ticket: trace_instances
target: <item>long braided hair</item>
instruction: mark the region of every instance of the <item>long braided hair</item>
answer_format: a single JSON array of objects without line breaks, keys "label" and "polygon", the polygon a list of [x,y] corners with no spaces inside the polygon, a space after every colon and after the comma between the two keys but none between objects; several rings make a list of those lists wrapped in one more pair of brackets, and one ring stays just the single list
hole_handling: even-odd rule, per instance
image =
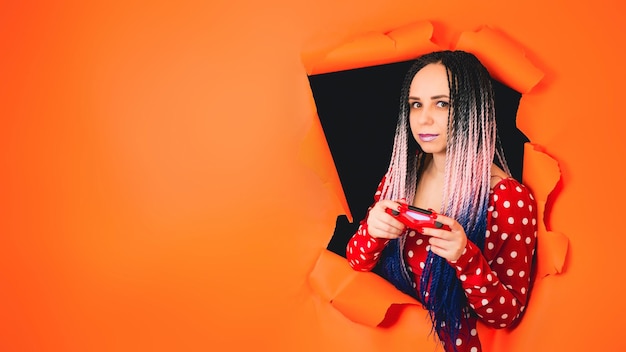
[{"label": "long braided hair", "polygon": [[[400,111],[396,131],[392,156],[380,199],[413,199],[422,171],[426,155],[415,141],[410,129],[408,96],[411,83],[416,73],[428,64],[440,63],[447,68],[451,107],[449,111],[444,186],[441,213],[457,220],[464,228],[468,238],[482,250],[485,240],[487,211],[490,187],[491,167],[494,160],[503,168],[506,173],[510,174],[497,133],[495,115],[494,93],[488,71],[473,54],[461,51],[441,51],[424,55],[416,60],[406,75],[401,91]],[[421,278],[416,283],[409,273],[403,258],[404,236],[390,242],[381,259],[382,274],[400,290],[419,299],[429,312],[434,329],[442,340],[451,341],[455,351],[454,342],[459,335],[461,324],[469,318],[470,313],[462,286],[453,269],[445,259],[429,252]]]}]

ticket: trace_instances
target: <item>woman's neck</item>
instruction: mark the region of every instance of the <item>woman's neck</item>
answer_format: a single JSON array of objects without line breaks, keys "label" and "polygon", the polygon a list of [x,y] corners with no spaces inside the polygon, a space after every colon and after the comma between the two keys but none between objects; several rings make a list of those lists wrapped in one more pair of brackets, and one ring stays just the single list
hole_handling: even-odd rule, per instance
[{"label": "woman's neck", "polygon": [[432,155],[427,156],[426,163],[417,185],[416,192],[413,202],[413,205],[426,209],[433,209],[437,211],[441,210],[443,190],[445,175],[445,155],[443,159],[431,154]]},{"label": "woman's neck", "polygon": [[425,169],[424,173],[432,177],[439,178],[443,179],[445,174],[445,154],[431,154],[428,159],[428,162]]}]

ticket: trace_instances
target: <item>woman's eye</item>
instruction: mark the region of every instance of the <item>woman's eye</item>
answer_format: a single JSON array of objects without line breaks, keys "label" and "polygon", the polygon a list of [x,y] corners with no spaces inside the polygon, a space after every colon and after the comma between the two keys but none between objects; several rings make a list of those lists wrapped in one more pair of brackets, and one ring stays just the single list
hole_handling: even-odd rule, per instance
[{"label": "woman's eye", "polygon": [[438,103],[437,101],[437,106],[441,108],[447,108],[449,105],[449,103],[445,101],[439,101]]},{"label": "woman's eye", "polygon": [[421,104],[418,102],[411,102],[410,105],[411,108],[415,109],[421,107]]}]

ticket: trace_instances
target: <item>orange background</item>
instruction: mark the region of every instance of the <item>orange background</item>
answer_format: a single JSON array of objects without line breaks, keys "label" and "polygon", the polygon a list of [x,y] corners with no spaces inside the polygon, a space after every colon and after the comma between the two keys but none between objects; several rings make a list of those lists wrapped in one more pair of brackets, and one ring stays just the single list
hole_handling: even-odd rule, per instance
[{"label": "orange background", "polygon": [[622,231],[625,170],[620,167],[626,150],[619,107],[624,76],[623,10],[608,0],[550,4],[536,0],[513,3],[409,1],[331,1],[299,2],[275,0],[274,1],[146,2],[137,5],[115,0],[100,4],[0,3],[0,171],[0,351],[128,351],[145,350],[288,351],[351,350],[352,345],[372,350],[385,344],[410,351],[416,332],[403,327],[371,328],[352,323],[314,294],[307,278],[329,240],[342,204],[328,183],[302,159],[302,146],[318,124],[301,54],[306,51],[325,52],[367,32],[385,32],[424,19],[434,23],[437,43],[453,43],[463,31],[474,30],[485,24],[499,30],[524,48],[528,57],[546,76],[522,101],[526,109],[518,123],[526,135],[559,163],[562,178],[548,205],[547,228],[567,235],[570,244],[563,274],[548,276],[540,281],[541,303],[530,307],[520,328],[507,335],[511,352],[532,344],[538,351],[619,350],[626,348],[620,332],[626,307],[621,290],[621,265],[626,241]]}]

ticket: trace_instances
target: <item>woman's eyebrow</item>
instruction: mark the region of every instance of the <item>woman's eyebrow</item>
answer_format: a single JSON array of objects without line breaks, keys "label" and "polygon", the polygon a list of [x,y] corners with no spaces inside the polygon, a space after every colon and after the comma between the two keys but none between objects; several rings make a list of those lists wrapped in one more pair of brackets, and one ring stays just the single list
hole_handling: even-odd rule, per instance
[{"label": "woman's eyebrow", "polygon": [[[450,99],[449,98],[449,96],[444,94],[439,95],[431,96],[430,99],[433,100],[444,98]],[[417,97],[409,96],[408,99],[411,100],[421,100],[421,98]]]}]

